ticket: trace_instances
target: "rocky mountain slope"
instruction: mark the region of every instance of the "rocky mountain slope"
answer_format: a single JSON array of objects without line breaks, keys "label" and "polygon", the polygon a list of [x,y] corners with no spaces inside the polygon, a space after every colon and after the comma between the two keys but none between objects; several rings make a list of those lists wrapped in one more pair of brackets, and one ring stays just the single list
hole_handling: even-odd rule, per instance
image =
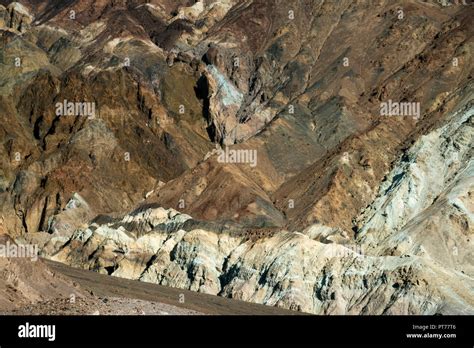
[{"label": "rocky mountain slope", "polygon": [[474,301],[472,220],[474,109],[471,101],[451,116],[446,124],[422,137],[400,157],[382,185],[376,199],[358,218],[360,227],[355,239],[349,238],[346,231],[316,224],[300,232],[281,231],[272,236],[253,240],[238,233],[218,232],[202,227],[200,222],[190,223],[191,217],[159,207],[148,207],[107,223],[94,223],[86,228],[77,230],[69,239],[54,236],[43,249],[55,260],[112,275],[287,308],[320,314],[453,314],[473,314]]},{"label": "rocky mountain slope", "polygon": [[[117,276],[319,314],[472,313],[474,305],[473,252],[473,119],[472,52],[473,48],[472,5],[437,1],[376,1],[186,0],[0,1],[0,230],[20,242],[40,244],[44,256],[79,267]],[[382,104],[412,103],[420,108],[416,114],[382,115]]]},{"label": "rocky mountain slope", "polygon": [[417,140],[398,160],[382,185],[376,199],[358,218],[359,226],[355,239],[349,238],[346,231],[316,224],[300,232],[281,231],[269,237],[252,239],[238,232],[215,231],[186,215],[159,207],[147,207],[118,219],[103,223],[98,222],[77,231],[68,239],[60,236],[51,238],[43,249],[54,259],[75,266],[117,276],[287,308],[320,314],[397,314],[474,313],[474,291],[472,223],[474,108],[470,101],[451,115],[447,123]]}]

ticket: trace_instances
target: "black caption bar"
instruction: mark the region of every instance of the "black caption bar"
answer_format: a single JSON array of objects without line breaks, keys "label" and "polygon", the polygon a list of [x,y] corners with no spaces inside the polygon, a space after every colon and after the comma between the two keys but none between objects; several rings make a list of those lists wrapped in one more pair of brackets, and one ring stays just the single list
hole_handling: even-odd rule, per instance
[{"label": "black caption bar", "polygon": [[36,344],[56,346],[75,345],[79,346],[110,345],[123,345],[140,346],[152,344],[164,345],[168,344],[207,345],[246,344],[250,343],[259,345],[280,344],[291,346],[307,344],[372,345],[435,346],[445,345],[473,347],[474,341],[473,316],[309,316],[85,316],[0,316],[0,348],[15,346],[25,347]]}]

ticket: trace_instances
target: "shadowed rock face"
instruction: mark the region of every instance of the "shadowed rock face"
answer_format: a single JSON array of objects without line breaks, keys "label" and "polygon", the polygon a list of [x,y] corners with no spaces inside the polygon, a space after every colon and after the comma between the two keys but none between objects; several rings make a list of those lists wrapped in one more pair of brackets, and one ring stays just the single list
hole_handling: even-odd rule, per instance
[{"label": "shadowed rock face", "polygon": [[[317,313],[457,313],[463,304],[472,313],[472,290],[473,218],[472,195],[472,53],[473,47],[472,6],[412,1],[397,2],[220,0],[190,1],[153,0],[93,1],[1,1],[0,9],[0,231],[44,244],[44,254],[74,265],[106,272],[113,265],[115,275]],[[358,273],[371,273],[372,279],[333,280],[334,288],[329,292],[329,279],[356,271],[350,259],[327,261],[319,252],[352,243],[365,250]],[[167,222],[166,229],[140,213],[149,209],[183,214],[188,220]],[[416,103],[420,114],[403,114],[381,115],[382,104]],[[193,245],[201,246],[212,255],[198,265],[193,264]],[[122,252],[111,250],[87,259],[100,243],[120,244]],[[280,285],[278,273],[298,274],[304,281]],[[452,289],[442,289],[425,268],[454,284]],[[157,238],[151,249],[138,243],[137,238]],[[362,295],[373,290],[368,298],[379,301],[377,306],[362,303]],[[288,258],[309,266],[296,270]],[[292,291],[301,291],[303,298],[293,299]],[[350,297],[351,284],[361,292]],[[378,283],[382,273],[389,279],[388,283]],[[321,284],[315,294],[308,284]],[[404,283],[406,269],[414,270]],[[268,275],[270,264],[276,273]]]}]

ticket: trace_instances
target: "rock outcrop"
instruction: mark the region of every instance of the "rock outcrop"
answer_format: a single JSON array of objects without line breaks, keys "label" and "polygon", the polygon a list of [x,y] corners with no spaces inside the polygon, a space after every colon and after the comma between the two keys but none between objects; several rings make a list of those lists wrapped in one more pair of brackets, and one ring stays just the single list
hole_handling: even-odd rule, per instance
[{"label": "rock outcrop", "polygon": [[378,254],[402,255],[407,254],[420,255],[433,260],[471,277],[474,275],[473,262],[474,242],[473,238],[474,226],[473,212],[474,176],[473,146],[474,142],[474,109],[471,101],[467,106],[457,111],[447,124],[422,137],[408,150],[401,157],[380,187],[379,194],[374,201],[359,217],[360,230],[357,234],[358,238],[367,248]]},{"label": "rock outcrop", "polygon": [[[349,244],[323,243],[304,233],[283,231],[273,236],[253,241],[226,232],[220,233],[198,229],[189,230],[179,229],[173,232],[153,231],[141,236],[134,227],[127,230],[122,220],[101,225],[93,224],[84,230],[78,230],[67,243],[51,256],[53,260],[115,276],[139,280],[221,296],[318,314],[410,314],[461,313],[466,314],[474,312],[472,291],[474,284],[472,278],[423,256],[411,255],[383,256],[365,255],[363,245]],[[146,214],[176,214],[155,207]]]},{"label": "rock outcrop", "polygon": [[[79,267],[114,275],[314,313],[427,313],[473,313],[472,99],[473,7],[430,1],[381,1],[374,3],[348,1],[215,0],[133,0],[1,1],[0,10],[0,231],[20,242],[37,243],[45,256]],[[381,105],[394,102],[416,104],[417,114],[382,114]],[[247,157],[220,158],[220,148],[254,156],[254,162]]]},{"label": "rock outcrop", "polygon": [[161,208],[151,208],[106,224],[92,224],[88,228],[76,231],[70,240],[56,251],[48,254],[55,260],[113,275],[270,305],[319,314],[455,314],[472,314],[474,310],[474,288],[472,256],[474,251],[472,201],[473,179],[474,110],[471,99],[465,105],[449,116],[446,122],[419,139],[403,153],[383,183],[373,203],[358,218],[359,226],[353,239],[347,231],[314,224],[302,232],[277,231],[273,236],[252,240],[237,233],[209,231],[201,228],[191,229],[184,224],[191,217]]}]

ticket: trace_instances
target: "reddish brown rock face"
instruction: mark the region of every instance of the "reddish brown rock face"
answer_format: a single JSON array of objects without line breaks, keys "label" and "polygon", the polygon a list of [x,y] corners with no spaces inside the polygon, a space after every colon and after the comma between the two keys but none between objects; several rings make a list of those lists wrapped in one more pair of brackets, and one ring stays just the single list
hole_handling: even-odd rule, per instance
[{"label": "reddish brown rock face", "polygon": [[[124,212],[137,205],[153,189],[147,200],[175,208],[183,198],[182,210],[202,219],[232,219],[252,227],[269,226],[304,227],[316,221],[351,230],[354,218],[366,206],[399,152],[456,106],[451,92],[469,82],[469,46],[472,30],[468,24],[469,12],[457,7],[444,8],[435,4],[407,3],[401,13],[397,4],[383,3],[372,6],[347,2],[328,4],[316,1],[295,2],[231,1],[197,3],[156,1],[149,3],[133,1],[65,2],[58,5],[45,1],[6,5],[3,15],[9,18],[2,30],[4,48],[2,116],[10,121],[4,122],[3,173],[4,208],[14,212],[9,218],[13,233],[46,230],[48,218],[60,212],[75,191],[83,196],[96,214]],[[216,144],[257,151],[258,166],[217,162],[212,172],[200,170],[206,155]],[[417,100],[421,105],[422,120],[413,121],[408,118],[381,118],[378,104],[387,100]],[[97,117],[57,116],[56,105],[64,101],[94,103]],[[346,165],[339,160],[345,153],[350,157]],[[456,56],[458,67],[449,67]],[[32,178],[23,184],[22,174]],[[15,67],[15,58],[20,58],[20,66]],[[206,162],[216,162],[212,155]]]},{"label": "reddish brown rock face", "polygon": [[[238,0],[173,1],[169,0],[35,1],[23,0],[16,2],[1,0],[0,15],[0,230],[15,237],[42,232],[70,237],[75,230],[89,225],[95,219],[114,219],[142,207],[157,206],[175,209],[207,224],[230,226],[253,240],[276,234],[281,230],[300,231],[318,223],[343,233],[348,241],[369,238],[376,229],[386,236],[403,229],[419,210],[428,209],[437,199],[420,193],[422,184],[407,182],[409,194],[399,194],[400,204],[392,207],[392,185],[409,176],[398,172],[408,155],[439,129],[454,129],[455,113],[467,115],[472,98],[473,7],[414,1],[393,2]],[[436,145],[444,155],[431,167],[411,174],[425,184],[456,153],[461,164],[460,171],[468,168],[472,135],[453,131],[460,139]],[[472,215],[451,218],[464,233],[472,237]],[[456,179],[453,171],[445,172],[438,196]],[[472,127],[472,120],[468,117],[462,127]],[[387,217],[397,213],[396,223]]]}]

